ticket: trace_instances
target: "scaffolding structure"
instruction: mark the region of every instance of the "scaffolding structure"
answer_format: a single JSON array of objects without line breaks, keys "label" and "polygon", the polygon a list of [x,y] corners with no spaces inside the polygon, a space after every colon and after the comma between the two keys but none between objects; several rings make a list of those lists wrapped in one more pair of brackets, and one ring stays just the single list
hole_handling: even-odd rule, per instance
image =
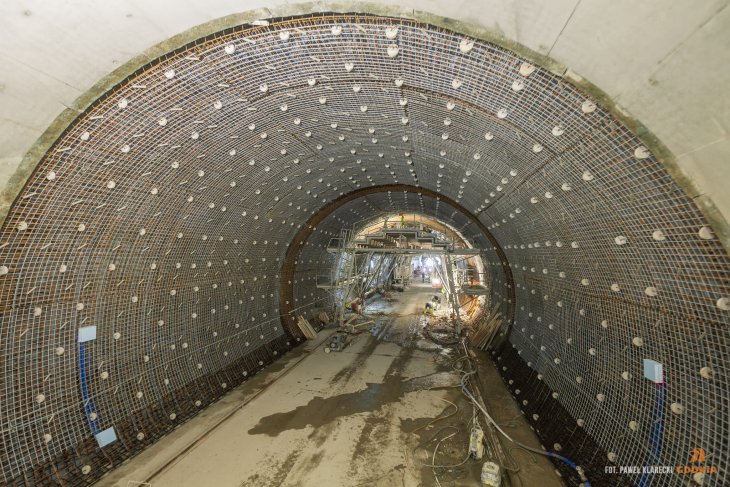
[{"label": "scaffolding structure", "polygon": [[371,231],[357,232],[354,227],[341,230],[340,235],[330,240],[326,250],[335,256],[335,263],[328,278],[317,278],[317,287],[331,291],[334,298],[336,322],[343,324],[346,310],[355,310],[362,307],[378,286],[388,287],[393,284],[407,286],[413,273],[412,260],[418,256],[435,258],[434,271],[442,283],[457,333],[461,330],[459,292],[474,296],[487,293],[485,286],[467,285],[467,270],[459,267],[457,263],[482,254],[480,249],[459,248],[451,241],[422,224],[413,224],[404,220],[392,222],[385,218],[382,226]]}]

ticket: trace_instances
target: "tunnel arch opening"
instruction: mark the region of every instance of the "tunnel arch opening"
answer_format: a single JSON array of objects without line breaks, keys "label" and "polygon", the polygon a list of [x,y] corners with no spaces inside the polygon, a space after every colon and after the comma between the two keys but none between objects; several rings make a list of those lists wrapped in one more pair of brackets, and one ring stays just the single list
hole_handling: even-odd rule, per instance
[{"label": "tunnel arch opening", "polygon": [[[476,319],[485,316],[490,304],[487,292],[491,285],[485,271],[487,250],[478,248],[457,229],[442,220],[421,213],[397,212],[385,212],[380,216],[353,223],[352,231],[342,231],[341,237],[330,241],[328,251],[338,254],[334,271],[330,273],[329,282],[336,281],[353,273],[354,263],[348,249],[359,249],[362,254],[372,250],[372,255],[381,261],[371,260],[370,268],[363,279],[373,281],[373,292],[381,297],[389,295],[388,291],[402,292],[420,276],[422,284],[429,281],[436,294],[431,298],[440,308],[451,309],[450,318],[458,317],[460,326],[478,327]],[[336,286],[335,302],[338,307],[341,302],[348,303],[350,286]],[[357,302],[367,301],[356,297]],[[390,255],[388,262],[381,262]]]},{"label": "tunnel arch opening", "polygon": [[[303,225],[290,244],[282,265],[280,286],[282,323],[294,339],[302,339],[302,334],[296,324],[299,298],[295,297],[294,289],[304,283],[303,279],[310,283],[317,278],[311,274],[336,265],[334,259],[324,260],[330,239],[339,237],[337,226],[347,228],[354,222],[347,218],[359,214],[355,206],[368,206],[373,210],[393,205],[392,198],[405,198],[397,207],[401,211],[411,210],[443,224],[448,228],[452,225],[459,225],[452,231],[471,245],[481,245],[485,251],[481,257],[484,267],[490,269],[491,274],[481,277],[492,284],[489,302],[499,304],[505,317],[503,329],[499,335],[503,338],[507,336],[514,317],[514,288],[511,271],[504,253],[496,240],[485,226],[465,208],[447,196],[422,187],[399,185],[386,185],[366,188],[348,193],[332,201],[315,214]],[[319,303],[328,299],[327,292],[320,292],[315,301]],[[308,246],[312,248],[312,255],[302,258],[302,252]],[[307,292],[312,293],[311,289],[300,291],[300,296],[306,296]],[[309,242],[318,230],[317,242]],[[324,223],[330,223],[330,228],[319,228]],[[313,261],[317,267],[309,267]],[[367,219],[374,218],[368,214]]]}]

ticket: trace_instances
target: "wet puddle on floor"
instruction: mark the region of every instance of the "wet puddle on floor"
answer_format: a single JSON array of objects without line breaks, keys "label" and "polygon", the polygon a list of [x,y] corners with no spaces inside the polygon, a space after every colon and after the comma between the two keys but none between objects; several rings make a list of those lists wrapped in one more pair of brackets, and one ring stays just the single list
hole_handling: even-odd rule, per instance
[{"label": "wet puddle on floor", "polygon": [[381,383],[368,383],[364,390],[327,397],[316,397],[310,400],[306,405],[300,406],[291,411],[273,414],[262,418],[256,426],[248,431],[249,434],[265,434],[271,436],[276,436],[284,431],[303,429],[310,426],[316,429],[334,421],[341,417],[362,413],[372,413],[379,410],[382,406],[399,401],[406,393],[422,390],[455,387],[459,385],[459,375],[449,372],[440,372],[405,380],[397,376],[389,376]]},{"label": "wet puddle on floor", "polygon": [[[415,347],[404,347],[390,365],[383,381],[379,383],[366,383],[366,388],[356,392],[345,393],[328,397],[314,397],[308,403],[293,410],[263,417],[255,427],[249,430],[249,434],[261,434],[275,436],[286,430],[297,430],[311,426],[317,429],[342,417],[362,413],[372,413],[379,410],[385,405],[399,401],[404,395],[410,392],[422,390],[455,387],[460,383],[458,374],[449,370],[407,379],[403,379],[403,373],[408,363],[413,357]],[[329,383],[334,384],[347,382],[363,365],[380,341],[374,336],[368,336],[369,342],[354,361],[334,375]]]}]

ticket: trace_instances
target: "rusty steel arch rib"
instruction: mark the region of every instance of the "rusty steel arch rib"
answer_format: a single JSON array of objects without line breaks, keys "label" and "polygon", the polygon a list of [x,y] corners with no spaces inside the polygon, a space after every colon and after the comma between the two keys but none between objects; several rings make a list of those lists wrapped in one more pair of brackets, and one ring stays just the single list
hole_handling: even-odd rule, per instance
[{"label": "rusty steel arch rib", "polygon": [[303,335],[296,325],[296,319],[294,315],[294,275],[296,271],[296,264],[302,248],[317,226],[336,210],[346,204],[363,197],[377,193],[400,192],[415,193],[443,201],[467,217],[491,243],[500,259],[508,290],[507,324],[510,328],[514,322],[514,308],[515,304],[514,283],[510,266],[506,256],[498,241],[481,221],[464,207],[452,199],[430,189],[401,184],[374,186],[353,191],[342,196],[328,203],[308,219],[293,238],[288,247],[280,270],[280,316],[283,329],[294,338],[302,338]]}]

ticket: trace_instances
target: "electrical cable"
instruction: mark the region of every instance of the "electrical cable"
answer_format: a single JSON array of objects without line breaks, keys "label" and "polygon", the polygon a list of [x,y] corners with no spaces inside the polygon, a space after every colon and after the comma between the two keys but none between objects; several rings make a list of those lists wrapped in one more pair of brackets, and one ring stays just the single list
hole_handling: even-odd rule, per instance
[{"label": "electrical cable", "polygon": [[[650,445],[652,449],[650,460],[654,465],[658,464],[660,460],[663,438],[664,414],[664,407],[666,390],[664,382],[655,384],[657,389],[657,402],[654,416],[654,428],[650,435]],[[653,478],[653,473],[647,473],[645,469],[636,487],[643,487],[651,485]]]},{"label": "electrical cable", "polygon": [[[516,479],[521,487],[524,485],[522,480],[519,474],[522,469],[520,464],[512,453],[513,450],[524,451],[529,455],[532,460],[533,465],[538,463],[533,453],[522,449],[516,446],[515,446],[508,449],[505,455],[507,457],[516,465],[516,469],[511,469],[505,466],[500,464],[499,466],[503,468]],[[512,478],[509,474],[508,477],[510,479],[510,483],[512,483]]]},{"label": "electrical cable", "polygon": [[[542,455],[558,459],[562,461],[572,468],[579,476],[585,487],[591,487],[591,485],[581,468],[567,458],[550,451],[543,451],[523,444],[513,439],[505,432],[500,427],[468,390],[464,380],[462,380],[462,391],[470,400],[474,402],[479,409],[485,416],[488,420],[497,430],[504,437],[515,444],[519,447],[532,452]],[[477,373],[473,371],[465,375],[462,379],[468,379],[468,376]]]},{"label": "electrical cable", "polygon": [[[515,467],[508,466],[500,464],[500,467],[508,472],[515,474],[522,469],[511,453],[513,449],[522,449],[531,454],[535,453],[562,461],[577,473],[583,483],[583,487],[592,487],[590,482],[581,468],[569,459],[554,452],[537,449],[524,444],[513,439],[503,430],[470,391],[467,384],[470,377],[476,374],[476,370],[473,369],[466,345],[462,339],[462,345],[466,354],[452,360],[452,368],[461,374],[460,386],[463,394],[471,401],[474,409],[471,421],[472,425],[479,425],[476,410],[481,412],[492,426],[505,438],[516,445],[508,450],[510,458]],[[412,451],[414,457],[417,450],[427,443],[431,442],[446,429],[453,428],[457,431],[439,440],[432,455],[432,464],[426,464],[418,461],[422,466],[433,468],[437,485],[441,485],[435,468],[455,468],[465,464],[470,458],[469,453],[462,462],[452,465],[435,465],[435,455],[442,442],[456,435],[459,430],[456,426],[448,425],[436,432],[432,437],[416,446]],[[447,419],[458,412],[458,407],[452,402],[442,399],[455,407],[456,411],[446,416],[441,416],[420,427],[416,428],[413,433],[443,419]],[[465,358],[470,370],[461,369],[461,363]],[[517,476],[518,481],[522,484],[521,479]],[[508,421],[512,423],[517,418]]]},{"label": "electrical cable", "polygon": [[[543,451],[523,444],[513,439],[505,432],[501,428],[486,410],[476,399],[467,388],[466,380],[468,382],[469,377],[476,374],[475,369],[468,372],[464,371],[461,381],[462,389],[463,394],[472,401],[487,419],[497,430],[505,438],[519,447],[532,452],[560,460],[572,468],[579,475],[584,487],[591,487],[591,484],[585,475],[582,468],[578,466],[569,459],[556,453],[548,451]],[[463,340],[462,343],[466,354],[467,362],[471,369],[471,362],[468,356],[468,351]]]},{"label": "electrical cable", "polygon": [[[448,436],[440,440],[439,441],[434,449],[434,451],[432,457],[432,464],[435,464],[435,457],[438,449],[442,442],[456,435],[456,431]],[[438,486],[439,487],[441,486],[440,481],[436,472],[436,468],[432,467],[433,472],[436,482]]]},{"label": "electrical cable", "polygon": [[[412,450],[412,454],[415,459],[415,452],[420,448],[426,444],[432,441],[443,431],[447,429],[452,428],[456,430],[456,432],[440,440],[438,444],[455,435],[461,430],[457,426],[449,425],[444,427],[439,430],[432,436],[427,440],[419,444]],[[450,465],[435,465],[434,463],[430,464],[423,463],[417,460],[419,464],[425,467],[436,468],[452,468],[459,467],[465,464],[469,459],[468,453],[466,457],[461,463]]]},{"label": "electrical cable", "polygon": [[412,434],[437,422],[451,417],[458,413],[459,409],[457,405],[443,398],[437,398],[452,405],[456,409],[452,413],[445,416],[440,416],[434,419],[423,425],[418,427],[410,432]]}]

